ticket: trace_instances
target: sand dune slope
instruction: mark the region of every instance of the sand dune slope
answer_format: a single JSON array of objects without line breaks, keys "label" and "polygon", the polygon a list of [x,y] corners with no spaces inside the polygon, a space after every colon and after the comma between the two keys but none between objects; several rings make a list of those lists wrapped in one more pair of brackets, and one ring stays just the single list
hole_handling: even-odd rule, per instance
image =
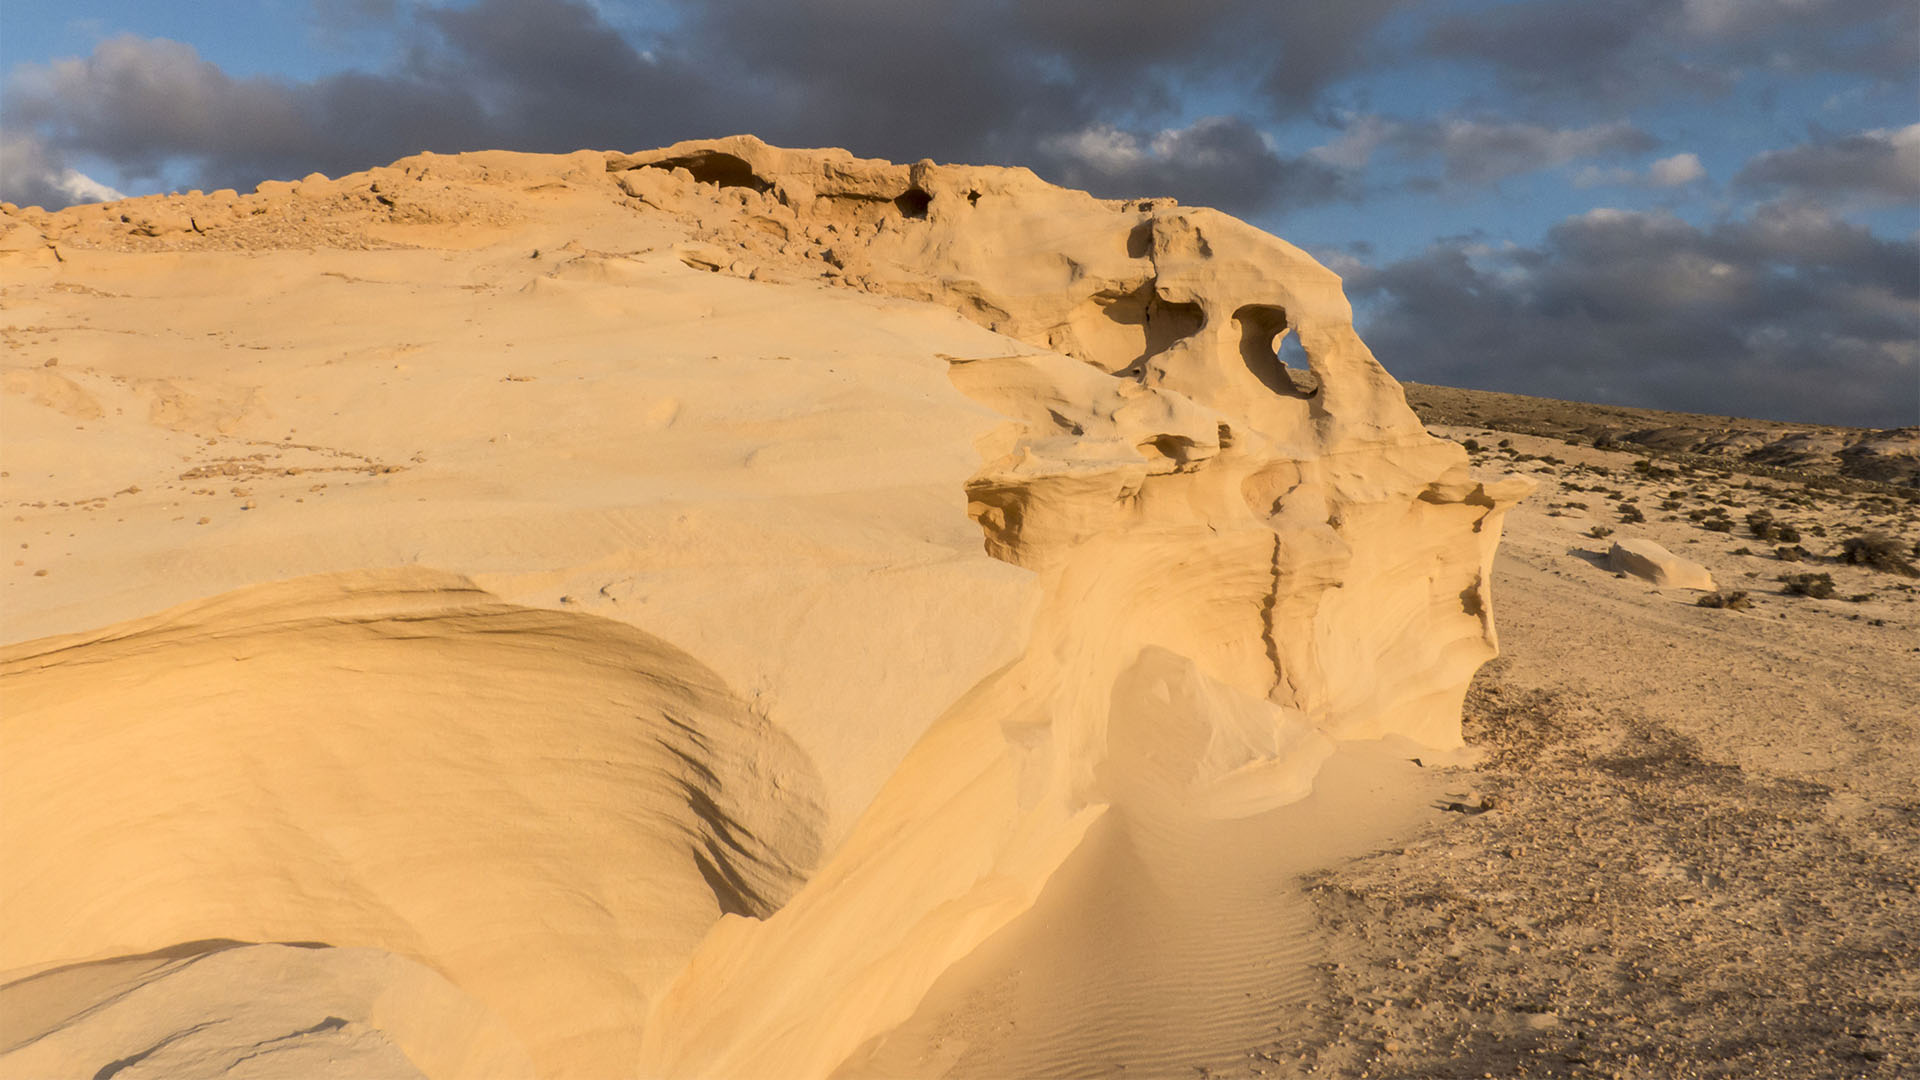
[{"label": "sand dune slope", "polygon": [[[934,1069],[1058,1072],[1079,1023],[1114,1062],[1172,1060],[1112,1018],[1149,1012],[1195,979],[1251,988],[1265,968],[1301,970],[1286,910],[1259,901],[1317,857],[1370,841],[1422,787],[1404,758],[1456,749],[1466,681],[1495,651],[1489,572],[1504,513],[1529,485],[1474,479],[1461,448],[1429,436],[1356,334],[1337,278],[1295,248],[1218,212],[1064,192],[1020,170],[893,164],[732,138],[637,154],[423,156],[351,177],[46,213],[8,209],[0,252],[19,319],[4,384],[5,501],[22,554],[5,576],[4,749],[0,966],[50,1025],[18,1045],[99,1071],[128,1039],[225,1048],[267,1031],[439,1077],[511,1067],[521,1049],[541,1076],[822,1077],[908,1059]],[[1089,1026],[1067,1009],[1019,1061],[930,1050],[925,1033],[1019,941],[1104,904],[1099,883],[1129,864],[1161,894],[1115,922],[1182,941]],[[300,1009],[246,1017],[231,1039],[192,1025],[233,1011],[194,980],[229,964],[239,985],[288,986]],[[68,1021],[96,1001],[126,1022],[84,1054]],[[161,969],[144,957],[210,939],[252,943]],[[1251,1011],[1224,1010],[1216,1037],[1243,1040]],[[394,1005],[430,969],[448,985]]]},{"label": "sand dune slope", "polygon": [[[0,967],[17,968],[48,957],[139,951],[152,940],[338,941],[431,958],[452,980],[525,1033],[543,1062],[603,1061],[631,1039],[645,998],[722,912],[763,915],[784,901],[819,853],[819,780],[793,742],[728,694],[710,671],[671,646],[609,619],[503,604],[448,575],[421,570],[308,578],[250,589],[94,634],[48,640],[8,654],[7,820],[38,822],[32,841],[11,844]],[[96,813],[42,816],[81,775],[93,791],[111,794]]]},{"label": "sand dune slope", "polygon": [[512,1078],[529,1076],[534,1068],[512,1031],[434,972],[416,963],[373,949],[333,949],[320,946],[252,945],[220,941],[191,943],[160,953],[62,968],[0,988],[0,1075],[26,1080],[67,1074],[140,1080],[228,1077],[261,1080],[327,1075],[390,1078],[441,1076]]}]

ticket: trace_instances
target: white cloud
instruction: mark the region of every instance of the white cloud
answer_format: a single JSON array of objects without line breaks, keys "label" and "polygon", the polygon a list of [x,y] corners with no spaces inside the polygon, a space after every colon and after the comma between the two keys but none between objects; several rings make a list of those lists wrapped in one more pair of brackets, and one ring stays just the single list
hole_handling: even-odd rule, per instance
[{"label": "white cloud", "polygon": [[1706,170],[1697,155],[1692,153],[1682,153],[1657,160],[1649,166],[1647,177],[1649,184],[1661,187],[1671,187],[1682,186],[1706,178]]},{"label": "white cloud", "polygon": [[1650,187],[1663,188],[1680,187],[1703,180],[1707,177],[1706,169],[1696,154],[1687,151],[1654,161],[1643,171],[1621,166],[1609,167],[1585,166],[1573,175],[1574,186],[1582,188],[1603,187]]},{"label": "white cloud", "polygon": [[34,205],[55,209],[76,203],[108,201],[125,198],[121,192],[61,163],[39,140],[29,136],[10,136],[0,140],[0,198],[21,205]]},{"label": "white cloud", "polygon": [[1095,125],[1078,131],[1044,138],[1039,143],[1043,152],[1077,160],[1102,172],[1112,173],[1138,167],[1147,156],[1137,135],[1107,125]]},{"label": "white cloud", "polygon": [[51,183],[77,203],[114,201],[127,198],[122,192],[72,168],[66,168],[56,177],[49,178]]}]

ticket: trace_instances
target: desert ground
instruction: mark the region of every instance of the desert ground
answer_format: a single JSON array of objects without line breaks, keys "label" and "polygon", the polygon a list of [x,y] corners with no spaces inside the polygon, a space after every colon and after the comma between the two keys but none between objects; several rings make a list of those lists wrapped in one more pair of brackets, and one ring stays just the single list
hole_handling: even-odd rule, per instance
[{"label": "desert ground", "polygon": [[[1479,672],[1465,709],[1465,739],[1487,757],[1448,776],[1449,801],[1411,841],[1315,876],[1309,888],[1329,943],[1323,969],[1332,991],[1314,1001],[1312,1034],[1276,1044],[1246,1069],[1248,1075],[1782,1077],[1900,1077],[1920,1064],[1920,782],[1912,753],[1920,678],[1920,579],[1834,560],[1847,537],[1874,530],[1897,537],[1909,556],[1920,535],[1920,503],[1911,489],[1835,490],[1831,473],[1813,471],[1800,484],[1477,427],[1436,429],[1484,445],[1479,462],[1532,473],[1544,486],[1510,515],[1494,577],[1503,655]],[[1605,570],[1593,528],[1646,535],[1710,568],[1719,592],[1746,591],[1751,608],[1698,607],[1701,591],[1662,589]],[[1797,546],[1758,540],[1744,518],[1763,509],[1806,530]],[[1837,587],[1827,600],[1789,592],[1782,575],[1828,573]],[[1625,524],[1621,508],[1638,504],[1648,520]],[[1731,517],[1732,531],[1709,531],[1705,523]]]},{"label": "desert ground", "polygon": [[879,162],[733,137],[635,153],[423,155],[364,173],[47,211],[1,207],[0,513],[11,557],[0,578],[0,1077],[1457,1077],[1906,1077],[1920,1064],[1920,508],[1912,431],[1854,432],[1400,386],[1357,336],[1338,278],[1298,249],[1222,214],[1155,199],[1100,201],[1017,170]]}]

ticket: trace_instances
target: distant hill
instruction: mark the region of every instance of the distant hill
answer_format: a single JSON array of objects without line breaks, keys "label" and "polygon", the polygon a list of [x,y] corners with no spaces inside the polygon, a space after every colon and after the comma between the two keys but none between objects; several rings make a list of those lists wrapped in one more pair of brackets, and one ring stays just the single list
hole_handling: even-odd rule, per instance
[{"label": "distant hill", "polygon": [[1765,475],[1827,475],[1878,484],[1920,489],[1920,426],[1878,430],[1740,418],[1564,401],[1509,393],[1404,383],[1408,402],[1426,424],[1472,425],[1598,444],[1630,446],[1662,454],[1708,458],[1743,471]]}]

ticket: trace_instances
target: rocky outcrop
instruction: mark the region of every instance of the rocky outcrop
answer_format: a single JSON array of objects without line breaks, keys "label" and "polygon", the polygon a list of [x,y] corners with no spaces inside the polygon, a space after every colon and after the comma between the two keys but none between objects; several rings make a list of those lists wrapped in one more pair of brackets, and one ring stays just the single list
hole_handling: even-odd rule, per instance
[{"label": "rocky outcrop", "polygon": [[[1435,747],[1459,745],[1459,705],[1471,673],[1496,650],[1487,580],[1502,512],[1529,488],[1525,480],[1488,486],[1470,477],[1462,450],[1429,436],[1357,334],[1337,277],[1296,248],[1220,213],[1153,200],[1108,202],[1053,188],[1024,171],[862,161],[838,152],[783,151],[742,137],[608,159],[626,191],[668,211],[703,203],[719,188],[738,214],[700,215],[704,239],[751,262],[806,266],[867,290],[942,303],[1034,350],[953,361],[954,384],[1013,420],[985,446],[987,460],[967,489],[990,552],[1040,574],[1041,614],[1025,658],[955,706],[900,771],[837,859],[791,904],[759,926],[725,926],[708,941],[650,1020],[645,1067],[669,1075],[746,1076],[780,1061],[825,1070],[854,1048],[857,1025],[820,1024],[799,1037],[800,1017],[853,1009],[903,1020],[922,988],[897,976],[903,953],[958,957],[1008,906],[1017,907],[1111,799],[1097,768],[1112,752],[1109,696],[1145,649],[1173,652],[1211,692],[1267,709],[1258,739],[1206,722],[1219,746],[1178,750],[1197,798],[1239,771],[1277,754],[1271,735],[1294,727],[1336,739],[1403,735]],[[833,935],[848,897],[879,894],[906,875],[917,880],[915,895],[853,940]],[[938,873],[892,842],[905,831],[928,836],[947,855]],[[1288,335],[1304,350],[1304,369],[1280,361]],[[1317,752],[1288,736],[1288,755]],[[779,972],[770,986],[745,971]],[[767,1040],[748,1031],[796,1033]]]},{"label": "rocky outcrop", "polygon": [[[34,971],[220,937],[379,949],[428,964],[511,1029],[539,1070],[691,1077],[822,1076],[909,1014],[941,974],[1023,913],[1104,818],[1237,821],[1301,798],[1338,743],[1390,737],[1440,751],[1458,746],[1466,682],[1496,648],[1488,575],[1504,514],[1529,483],[1476,479],[1460,447],[1429,436],[1356,332],[1337,277],[1296,248],[1223,214],[1158,200],[1108,201],[1053,187],[1023,170],[878,162],[738,137],[633,154],[421,156],[364,175],[52,215],[12,214],[6,255],[44,279],[33,303],[126,312],[153,300],[145,253],[165,250],[167,311],[240,295],[278,318],[238,321],[249,351],[172,375],[166,349],[92,354],[5,386],[54,454],[82,415],[183,459],[184,472],[119,486],[125,562],[167,573],[64,575],[13,617],[40,630],[4,653],[11,703],[1,763],[36,780],[7,780],[6,862],[54,867],[65,850],[96,853],[87,871],[37,873],[12,896],[0,968]],[[245,494],[233,532],[196,531],[174,500],[206,497],[211,482]],[[94,751],[108,756],[115,803],[102,813],[66,782]],[[120,719],[80,745],[63,738],[103,699]],[[18,504],[49,516],[97,505],[53,494]]]}]

